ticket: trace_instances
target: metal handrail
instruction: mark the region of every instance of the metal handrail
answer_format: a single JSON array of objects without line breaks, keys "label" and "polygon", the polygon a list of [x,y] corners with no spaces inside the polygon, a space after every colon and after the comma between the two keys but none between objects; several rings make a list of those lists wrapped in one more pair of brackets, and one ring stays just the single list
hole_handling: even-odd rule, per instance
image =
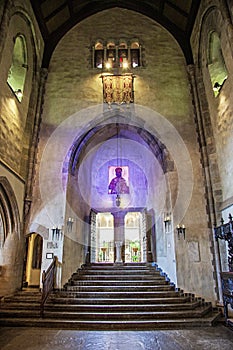
[{"label": "metal handrail", "polygon": [[49,267],[48,267],[47,271],[44,270],[42,274],[42,292],[40,308],[40,313],[41,317],[44,317],[44,306],[48,297],[50,292],[54,289],[56,273],[56,269],[57,263],[58,260],[56,256],[54,256],[53,260]]}]

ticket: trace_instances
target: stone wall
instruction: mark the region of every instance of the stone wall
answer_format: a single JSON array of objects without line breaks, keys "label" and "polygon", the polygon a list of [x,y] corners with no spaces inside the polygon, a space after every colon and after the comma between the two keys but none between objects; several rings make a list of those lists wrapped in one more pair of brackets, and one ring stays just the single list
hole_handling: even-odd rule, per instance
[{"label": "stone wall", "polygon": [[[69,31],[58,44],[53,54],[49,68],[44,100],[37,169],[37,185],[34,189],[34,196],[37,200],[33,207],[32,223],[38,221],[47,228],[60,221],[64,223],[67,179],[66,171],[72,146],[78,138],[101,120],[109,118],[118,113],[129,118],[139,118],[147,130],[158,137],[168,149],[177,169],[179,185],[174,215],[174,234],[176,224],[184,223],[187,228],[186,241],[176,241],[176,261],[178,286],[192,292],[215,301],[211,247],[209,240],[207,223],[206,202],[203,196],[204,182],[195,126],[186,64],[181,49],[169,33],[153,21],[135,12],[114,8],[99,13],[86,19]],[[137,37],[142,44],[144,66],[134,70],[135,78],[135,104],[128,109],[108,110],[103,104],[101,72],[91,67],[91,47],[98,38],[106,40],[113,37],[116,41],[123,37],[130,39]],[[64,249],[64,260],[72,260],[70,266],[77,261],[69,255],[70,242]],[[192,255],[188,254],[190,245],[196,249],[196,253]],[[169,254],[168,243],[165,243],[167,254]]]},{"label": "stone wall", "polygon": [[[16,289],[21,288],[23,279],[24,245],[25,243],[23,234],[24,214],[24,202],[25,190],[27,186],[27,178],[29,166],[29,152],[31,146],[35,115],[38,84],[38,74],[43,52],[43,45],[41,36],[29,1],[16,0],[0,1],[0,74],[1,78],[0,91],[0,176],[4,176],[9,183],[12,189],[12,196],[9,197],[10,205],[15,197],[16,204],[15,205],[18,209],[20,222],[16,230],[7,236],[4,246],[0,250],[0,265],[2,266],[0,280],[0,296],[11,293]],[[7,83],[8,74],[12,61],[12,57],[15,38],[19,33],[25,37],[28,63],[23,99],[20,103]],[[11,222],[12,225],[16,224]]]},{"label": "stone wall", "polygon": [[[29,146],[26,142],[30,143],[33,127],[33,111],[29,110],[30,104],[30,100],[33,96],[33,89],[35,86],[33,80],[38,72],[34,71],[40,66],[42,51],[39,55],[39,42],[41,39],[37,26],[29,1],[23,2],[23,8],[20,7],[20,2],[9,1],[11,7],[6,9],[3,14],[3,18],[1,32],[5,40],[2,44],[0,59],[0,72],[2,79],[2,83],[0,89],[0,121],[1,125],[0,142],[0,151],[3,159],[13,170],[26,177],[28,163],[23,160],[25,147],[28,151]],[[27,65],[28,65],[24,90],[24,94],[21,103],[19,102],[7,83],[8,73],[12,62],[12,58],[14,43],[14,39],[20,32],[25,38],[26,42],[27,58]],[[37,55],[37,67],[35,60]],[[20,166],[23,161],[24,167]],[[28,135],[30,133],[30,139]]]},{"label": "stone wall", "polygon": [[[233,190],[232,175],[233,167],[230,155],[233,146],[232,135],[233,122],[232,117],[233,113],[232,92],[232,86],[233,82],[231,73],[233,68],[232,57],[233,48],[232,43],[233,32],[232,27],[232,20],[229,14],[227,7],[224,2],[216,1],[211,1],[203,0],[201,4],[193,32],[191,42],[194,55],[195,64],[198,70],[198,74],[202,77],[206,96],[206,107],[202,106],[202,113],[204,122],[207,130],[212,128],[212,135],[209,134],[207,140],[211,176],[215,190],[214,197],[217,204],[217,212],[221,209],[220,201],[228,203],[227,205],[232,204]],[[216,32],[220,39],[223,57],[228,71],[228,77],[221,89],[219,94],[215,97],[212,87],[208,68],[209,46],[209,36],[212,31]],[[222,191],[222,198],[218,198],[219,191]]]},{"label": "stone wall", "polygon": [[[213,225],[219,225],[221,216],[226,217],[226,213],[232,204],[232,163],[231,159],[232,139],[232,78],[231,74],[232,70],[232,8],[228,2],[202,0],[194,27],[191,39],[191,44],[193,52],[195,67],[195,76],[193,80],[194,91],[196,88],[196,96],[194,104],[197,111],[197,116],[196,120],[199,137],[200,150],[202,154],[202,159],[203,173],[205,177],[205,185],[206,197],[208,205],[209,235],[213,242],[212,248],[214,257],[213,264],[215,265],[216,279],[218,281],[219,295],[221,301],[221,289],[220,272],[227,269],[227,248],[225,242],[221,241],[216,243],[213,239]],[[213,91],[209,67],[210,47],[210,33],[215,32],[219,38],[223,57],[228,73],[227,78],[217,94]]]}]

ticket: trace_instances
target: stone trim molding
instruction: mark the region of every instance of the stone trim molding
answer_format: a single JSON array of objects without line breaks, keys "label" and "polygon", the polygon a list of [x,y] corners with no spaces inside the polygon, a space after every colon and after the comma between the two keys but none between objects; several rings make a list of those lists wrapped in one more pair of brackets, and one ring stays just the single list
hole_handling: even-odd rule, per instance
[{"label": "stone trim molding", "polygon": [[24,184],[25,184],[25,179],[24,179],[14,170],[7,164],[2,160],[0,160],[0,165],[1,165],[12,174],[21,182]]},{"label": "stone trim molding", "polygon": [[233,205],[233,196],[224,201],[222,203],[220,206],[220,210],[222,211]]}]

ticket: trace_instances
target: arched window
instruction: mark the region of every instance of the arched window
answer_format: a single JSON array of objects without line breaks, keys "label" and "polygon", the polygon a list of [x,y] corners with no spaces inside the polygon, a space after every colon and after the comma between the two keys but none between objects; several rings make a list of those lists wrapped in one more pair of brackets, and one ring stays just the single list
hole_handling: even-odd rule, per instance
[{"label": "arched window", "polygon": [[140,46],[138,41],[134,41],[131,43],[130,50],[131,62],[131,66],[134,68],[139,67],[141,65],[140,50]]},{"label": "arched window", "polygon": [[34,240],[33,250],[32,267],[34,269],[39,269],[41,268],[42,256],[43,240],[41,236],[37,234]]},{"label": "arched window", "polygon": [[107,227],[107,220],[105,216],[106,215],[101,215],[101,222],[100,226],[103,227]]},{"label": "arched window", "polygon": [[94,67],[97,68],[102,69],[104,65],[104,48],[102,43],[98,41],[95,45],[94,56]]},{"label": "arched window", "polygon": [[114,224],[113,217],[112,213],[110,216],[109,214],[108,223],[108,227],[113,228]]},{"label": "arched window", "polygon": [[208,68],[212,85],[214,92],[215,96],[217,96],[224,82],[227,78],[228,74],[223,56],[222,52],[220,39],[217,33],[213,31],[214,32],[211,32],[209,36],[208,59]]},{"label": "arched window", "polygon": [[27,70],[27,54],[26,43],[25,39],[22,35],[18,35],[15,39],[14,47],[13,51],[12,60],[11,66],[8,73],[8,77],[7,82],[15,94],[17,98],[21,103],[22,100]]},{"label": "arched window", "polygon": [[126,68],[129,66],[128,61],[128,52],[127,43],[125,42],[120,42],[118,50],[118,57],[119,63],[119,67]]},{"label": "arched window", "polygon": [[116,49],[115,44],[114,42],[110,42],[107,44],[107,48],[106,63],[106,68],[114,68],[116,63]]},{"label": "arched window", "polygon": [[99,40],[96,41],[95,45],[92,46],[93,50],[92,57],[93,64],[93,68],[104,69],[110,70],[114,68],[120,68],[124,70],[128,68],[136,68],[142,66],[141,51],[141,46],[136,38],[130,40],[122,39],[118,41],[110,39],[105,44]]}]

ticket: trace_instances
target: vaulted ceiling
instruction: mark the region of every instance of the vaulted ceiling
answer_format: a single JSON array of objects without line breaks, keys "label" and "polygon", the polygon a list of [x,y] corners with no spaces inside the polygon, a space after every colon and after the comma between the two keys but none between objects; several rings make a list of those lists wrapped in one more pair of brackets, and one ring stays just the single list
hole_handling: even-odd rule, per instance
[{"label": "vaulted ceiling", "polygon": [[45,43],[45,50],[43,64],[44,67],[48,66],[51,55],[58,42],[66,32],[78,23],[89,16],[106,9],[117,7],[133,10],[145,15],[156,21],[169,30],[179,43],[183,51],[188,63],[192,63],[192,55],[190,45],[190,37],[197,12],[201,0],[115,0],[31,0],[31,4],[33,8],[39,24]]}]

